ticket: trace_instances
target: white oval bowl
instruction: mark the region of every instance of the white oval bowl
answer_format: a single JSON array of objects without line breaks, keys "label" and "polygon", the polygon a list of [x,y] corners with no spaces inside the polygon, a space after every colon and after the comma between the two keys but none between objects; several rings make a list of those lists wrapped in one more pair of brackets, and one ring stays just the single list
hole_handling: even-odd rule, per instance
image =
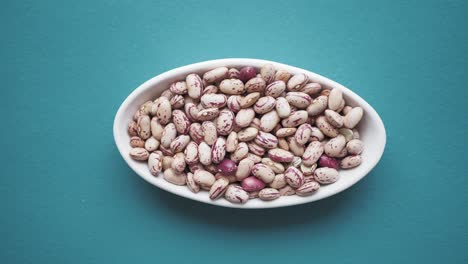
[{"label": "white oval bowl", "polygon": [[[115,117],[113,129],[115,142],[120,153],[129,166],[141,177],[148,182],[160,188],[177,195],[194,200],[214,205],[228,207],[250,209],[281,207],[307,203],[319,200],[336,194],[348,188],[356,183],[369,173],[376,165],[383,154],[386,142],[386,132],[382,120],[374,109],[363,99],[352,91],[340,84],[318,74],[299,68],[271,61],[255,59],[235,58],[213,60],[192,64],[174,69],[161,74],[145,82],[132,92],[121,105]],[[207,71],[222,66],[239,68],[245,66],[252,66],[258,68],[267,63],[271,63],[278,69],[284,69],[294,74],[301,73],[306,73],[311,81],[320,83],[325,88],[334,88],[342,90],[347,105],[363,107],[364,111],[364,116],[357,128],[366,148],[362,154],[363,163],[359,166],[348,170],[340,170],[340,179],[335,183],[328,185],[323,185],[315,194],[305,197],[295,196],[284,196],[272,201],[263,201],[259,199],[250,200],[245,204],[233,204],[222,198],[214,201],[209,199],[208,192],[204,191],[193,193],[185,186],[174,185],[164,180],[161,173],[157,178],[150,174],[146,162],[138,162],[129,157],[130,146],[129,141],[130,137],[127,132],[127,126],[133,115],[140,105],[149,100],[154,100],[175,81],[184,80],[186,75],[193,73],[202,74]]]}]

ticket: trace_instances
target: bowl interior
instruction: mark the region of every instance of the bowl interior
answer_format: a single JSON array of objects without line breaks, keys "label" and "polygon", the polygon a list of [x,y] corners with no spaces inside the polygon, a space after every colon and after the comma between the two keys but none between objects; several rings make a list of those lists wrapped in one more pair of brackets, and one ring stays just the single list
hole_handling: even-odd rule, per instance
[{"label": "bowl interior", "polygon": [[[246,208],[263,208],[287,206],[319,200],[337,193],[351,186],[361,179],[375,166],[382,156],[386,139],[385,129],[380,118],[374,109],[360,97],[340,84],[312,72],[283,64],[269,61],[252,59],[224,59],[198,63],[182,67],[166,72],[151,79],[144,83],[130,94],[120,107],[114,121],[114,135],[117,146],[123,158],[137,174],[150,183],[175,194],[191,199],[220,206]],[[327,88],[342,89],[347,105],[360,106],[364,109],[364,116],[357,128],[366,148],[362,154],[363,162],[360,166],[349,170],[340,170],[340,179],[334,184],[323,186],[314,194],[308,197],[286,196],[273,201],[265,202],[258,199],[251,200],[242,205],[233,204],[222,198],[215,201],[210,200],[207,192],[202,191],[196,194],[192,193],[186,186],[177,186],[165,181],[161,175],[155,177],[149,173],[146,162],[138,162],[130,158],[128,154],[131,149],[129,142],[130,137],[127,133],[127,125],[136,110],[146,101],[155,99],[175,81],[184,80],[186,75],[195,72],[201,74],[211,69],[222,66],[233,67],[253,66],[258,68],[267,63],[273,63],[277,69],[281,68],[294,73],[306,73],[312,81],[320,83]]]}]

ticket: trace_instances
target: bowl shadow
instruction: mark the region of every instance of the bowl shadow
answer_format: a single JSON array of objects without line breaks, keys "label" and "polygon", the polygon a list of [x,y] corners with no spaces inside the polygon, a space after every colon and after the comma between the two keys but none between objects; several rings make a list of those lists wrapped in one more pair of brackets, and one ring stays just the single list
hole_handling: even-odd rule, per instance
[{"label": "bowl shadow", "polygon": [[165,210],[165,213],[173,214],[177,217],[190,219],[190,221],[222,229],[226,229],[242,231],[254,230],[258,233],[280,228],[291,228],[292,226],[311,225],[320,225],[326,223],[330,220],[336,221],[340,216],[349,214],[349,210],[354,210],[362,205],[366,200],[366,195],[360,195],[360,192],[366,192],[366,185],[370,185],[370,180],[374,178],[371,172],[367,177],[360,182],[359,188],[353,187],[333,196],[311,203],[286,207],[263,209],[240,209],[220,207],[203,203],[178,196],[160,189],[146,182],[135,175],[134,182],[140,193],[143,198],[142,204],[150,210],[155,210],[155,204],[163,204],[164,206],[157,209]]}]

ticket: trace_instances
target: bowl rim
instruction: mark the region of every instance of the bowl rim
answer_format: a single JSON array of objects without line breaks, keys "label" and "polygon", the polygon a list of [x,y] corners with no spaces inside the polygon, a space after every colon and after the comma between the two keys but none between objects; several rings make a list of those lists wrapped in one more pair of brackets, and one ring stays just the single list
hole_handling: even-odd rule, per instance
[{"label": "bowl rim", "polygon": [[[118,150],[122,157],[130,168],[139,176],[149,183],[176,195],[193,200],[217,206],[245,209],[259,209],[285,207],[313,202],[335,195],[349,188],[361,180],[378,164],[383,154],[386,143],[386,131],[382,120],[373,107],[357,94],[343,85],[332,80],[326,77],[305,69],[269,60],[245,58],[227,58],[223,59],[219,59],[204,61],[183,66],[164,72],[151,78],[140,85],[127,96],[120,106],[114,118],[113,131],[114,140]],[[200,195],[194,194],[184,186],[187,192],[182,191],[178,188],[170,188],[154,180],[156,178],[148,172],[142,174],[134,165],[134,161],[123,150],[123,144],[128,144],[128,142],[119,142],[118,138],[123,133],[127,133],[127,131],[119,131],[119,124],[123,121],[128,122],[128,120],[124,120],[125,109],[137,98],[145,91],[158,84],[160,81],[189,72],[196,72],[203,68],[213,68],[232,65],[252,65],[258,69],[259,65],[270,63],[276,67],[295,72],[303,72],[313,79],[327,86],[341,89],[344,95],[351,97],[363,108],[366,115],[371,115],[377,121],[376,125],[382,134],[379,137],[379,143],[376,155],[378,156],[365,172],[349,181],[348,183],[336,188],[335,192],[325,193],[319,193],[306,197],[302,197],[292,202],[283,202],[279,199],[254,205],[248,203],[244,204],[222,203],[210,200],[203,200]],[[175,187],[182,187],[180,186],[172,185]]]}]

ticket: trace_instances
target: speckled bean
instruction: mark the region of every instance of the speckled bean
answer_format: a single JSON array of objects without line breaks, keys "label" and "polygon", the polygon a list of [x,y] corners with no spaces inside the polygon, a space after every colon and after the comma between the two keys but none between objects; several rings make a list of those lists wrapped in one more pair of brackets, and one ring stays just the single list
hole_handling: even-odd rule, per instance
[{"label": "speckled bean", "polygon": [[357,155],[362,153],[363,149],[363,143],[361,140],[357,139],[351,139],[346,145],[347,150],[348,154],[353,155]]},{"label": "speckled bean", "polygon": [[253,140],[257,136],[258,132],[258,129],[253,127],[249,127],[242,129],[238,134],[238,140],[242,142],[245,142]]},{"label": "speckled bean", "polygon": [[170,147],[171,151],[174,153],[176,153],[184,151],[187,145],[190,141],[190,136],[186,135],[182,135],[178,136],[171,142]]},{"label": "speckled bean", "polygon": [[305,145],[309,140],[311,135],[312,130],[312,126],[309,124],[306,123],[299,126],[295,134],[295,138],[297,142],[301,145]]},{"label": "speckled bean", "polygon": [[186,134],[188,133],[191,122],[189,120],[187,116],[183,111],[179,110],[174,110],[172,114],[173,116],[173,122],[175,126],[178,133],[181,134]]},{"label": "speckled bean", "polygon": [[227,105],[227,99],[226,95],[222,94],[204,94],[201,98],[201,103],[204,108],[221,108]]},{"label": "speckled bean", "polygon": [[240,104],[241,108],[247,108],[251,107],[257,102],[261,95],[259,92],[253,92],[255,93],[250,93],[245,96],[246,97],[241,98]]},{"label": "speckled bean", "polygon": [[209,85],[203,89],[202,96],[206,94],[214,94],[218,93],[218,87],[214,85]]},{"label": "speckled bean", "polygon": [[280,120],[280,118],[275,110],[273,110],[269,112],[264,114],[261,118],[260,121],[260,129],[264,132],[268,132],[272,131],[279,122]]},{"label": "speckled bean", "polygon": [[201,142],[198,146],[198,151],[199,159],[200,163],[204,165],[208,165],[212,163],[211,151],[211,147],[205,142]]},{"label": "speckled bean", "polygon": [[269,201],[274,200],[280,197],[281,196],[280,192],[276,189],[272,188],[263,188],[259,193],[259,198],[264,201]]},{"label": "speckled bean", "polygon": [[324,116],[319,116],[316,120],[316,124],[322,133],[329,137],[335,137],[339,134],[337,129],[334,127],[329,123],[328,122]]},{"label": "speckled bean", "polygon": [[265,149],[257,144],[253,142],[250,142],[247,144],[250,152],[256,155],[263,156],[265,153]]},{"label": "speckled bean", "polygon": [[303,164],[307,166],[311,166],[318,161],[318,160],[323,153],[324,152],[324,148],[322,145],[319,141],[312,141],[308,146],[304,152],[302,156],[302,160]]},{"label": "speckled bean", "polygon": [[158,103],[157,109],[156,116],[161,124],[164,125],[169,123],[172,117],[172,107],[170,103],[169,99],[168,99],[164,97],[160,97]]},{"label": "speckled bean", "polygon": [[247,202],[249,199],[249,194],[245,191],[243,190],[241,186],[234,184],[230,184],[232,185],[229,185],[225,193],[225,198],[229,201],[233,203],[238,203],[242,204]]},{"label": "speckled bean", "polygon": [[312,194],[316,192],[320,188],[320,184],[318,182],[312,181],[310,182],[305,183],[296,190],[296,194],[300,196],[307,196]]},{"label": "speckled bean", "polygon": [[292,112],[290,116],[284,119],[283,119],[281,123],[283,127],[296,127],[306,122],[308,118],[308,114],[306,111],[302,110],[297,110],[299,111]]},{"label": "speckled bean", "polygon": [[360,107],[355,107],[349,111],[344,118],[344,126],[348,128],[352,129],[359,123],[363,116],[363,109]]},{"label": "speckled bean", "polygon": [[270,159],[276,162],[291,162],[294,157],[294,156],[291,152],[278,148],[273,148],[275,149],[271,149],[268,151],[268,155]]},{"label": "speckled bean", "polygon": [[305,85],[305,86],[300,89],[300,91],[312,96],[313,96],[319,93],[322,89],[322,87],[320,83],[309,83]]},{"label": "speckled bean", "polygon": [[262,180],[263,182],[268,183],[272,182],[274,180],[275,174],[272,169],[264,164],[258,163],[253,166],[251,171],[252,175]]},{"label": "speckled bean", "polygon": [[275,78],[276,69],[275,68],[272,64],[268,63],[268,64],[263,65],[260,70],[260,74],[267,84],[272,82]]},{"label": "speckled bean", "polygon": [[328,108],[331,110],[337,110],[340,106],[343,99],[343,95],[341,90],[335,88],[331,90],[329,95],[328,98]]},{"label": "speckled bean", "polygon": [[248,158],[244,158],[239,162],[236,173],[235,174],[237,180],[240,181],[249,176],[254,165],[255,165],[254,161]]},{"label": "speckled bean", "polygon": [[232,131],[228,136],[226,140],[226,151],[229,152],[234,152],[236,149],[238,145],[238,136],[237,132]]},{"label": "speckled bean", "polygon": [[325,109],[325,116],[328,122],[332,125],[337,128],[339,128],[343,126],[343,117],[335,111],[327,109],[326,111]]},{"label": "speckled bean", "polygon": [[219,67],[205,73],[203,76],[203,80],[207,83],[212,83],[223,80],[224,79],[228,76],[228,68],[226,67]]},{"label": "speckled bean", "polygon": [[[157,111],[158,107],[158,104],[159,98],[158,98],[154,100],[152,106],[151,104],[151,109],[149,111],[149,115],[152,116],[156,116]],[[172,97],[171,99],[169,99],[172,106],[172,101],[171,103]]]},{"label": "speckled bean", "polygon": [[245,84],[245,90],[249,93],[258,92],[263,93],[265,89],[266,85],[266,83],[264,79],[260,77],[255,77],[251,79]]},{"label": "speckled bean", "polygon": [[214,184],[215,180],[216,180],[214,175],[211,173],[205,170],[198,170],[194,172],[194,180],[200,187],[205,188],[209,188]]},{"label": "speckled bean", "polygon": [[277,137],[281,137],[281,138],[290,136],[295,134],[297,130],[297,128],[281,128],[277,130],[275,134],[276,134]]},{"label": "speckled bean", "polygon": [[196,104],[191,102],[186,102],[184,106],[184,109],[186,114],[190,121],[194,122],[198,120],[199,109],[198,109]]},{"label": "speckled bean", "polygon": [[185,81],[179,81],[171,84],[169,89],[170,89],[171,92],[175,94],[182,95],[187,93],[187,86]]},{"label": "speckled bean", "polygon": [[186,183],[186,174],[182,172],[183,173],[178,173],[171,168],[164,170],[163,177],[164,179],[169,182],[176,185],[185,185]]},{"label": "speckled bean", "polygon": [[181,95],[176,95],[170,99],[170,103],[172,107],[172,109],[179,109],[183,107],[185,103],[185,100],[183,96]]},{"label": "speckled bean", "polygon": [[138,135],[138,131],[137,128],[138,130],[137,126],[138,127],[136,122],[132,120],[132,121],[129,122],[127,132],[128,130],[128,133],[131,137],[136,136]]},{"label": "speckled bean", "polygon": [[206,144],[211,145],[209,146],[213,145],[217,138],[218,138],[217,131],[216,127],[214,123],[210,121],[206,121],[202,123],[202,131],[204,136],[204,140]]},{"label": "speckled bean", "polygon": [[329,184],[333,183],[337,181],[339,177],[338,171],[337,170],[332,168],[323,167],[315,170],[314,175],[315,180],[320,183],[323,184]]},{"label": "speckled bean", "polygon": [[226,142],[225,138],[221,137],[219,137],[215,142],[212,147],[211,153],[212,158],[212,162],[217,164],[221,162],[224,158],[226,153]]},{"label": "speckled bean", "polygon": [[280,96],[285,90],[286,89],[286,85],[283,81],[279,80],[280,81],[275,81],[269,84],[265,89],[265,94],[266,96],[270,96],[275,98]]},{"label": "speckled bean", "polygon": [[198,148],[198,144],[193,141],[192,141],[187,144],[187,145],[184,152],[185,156],[185,160],[188,165],[190,165],[195,164],[199,162]]},{"label": "speckled bean", "polygon": [[275,108],[276,101],[273,97],[269,96],[267,96],[259,98],[253,108],[256,113],[259,114],[264,114],[268,112],[269,112]]},{"label": "speckled bean", "polygon": [[248,108],[246,109],[242,109],[236,114],[235,123],[240,127],[248,127],[254,118],[255,117],[255,113],[253,109],[252,108]]},{"label": "speckled bean", "polygon": [[257,144],[262,147],[269,149],[276,148],[278,143],[278,139],[273,135],[272,134],[261,131],[259,131],[254,141]]},{"label": "speckled bean", "polygon": [[209,193],[209,197],[211,200],[215,200],[222,196],[223,196],[227,189],[229,184],[229,180],[228,179],[224,177],[221,177],[215,181],[211,187]]},{"label": "speckled bean", "polygon": [[215,119],[219,114],[219,109],[217,108],[206,108],[208,109],[203,109],[198,111],[197,118],[197,120],[204,121],[209,121]]},{"label": "speckled bean", "polygon": [[186,80],[187,90],[189,97],[193,98],[194,99],[199,99],[202,95],[202,94],[204,87],[203,82],[199,75],[194,73],[187,75]]},{"label": "speckled bean", "polygon": [[139,137],[145,140],[151,137],[151,132],[150,117],[147,115],[143,115],[139,117],[137,123],[137,129]]},{"label": "speckled bean", "polygon": [[230,110],[235,113],[237,113],[241,108],[240,101],[241,103],[242,97],[238,95],[232,95],[230,96],[229,96],[227,101],[227,105],[229,109]]},{"label": "speckled bean", "polygon": [[346,140],[344,136],[340,134],[336,137],[329,140],[324,146],[324,150],[325,154],[331,157],[336,157],[340,154],[342,150],[346,145]]},{"label": "speckled bean", "polygon": [[174,159],[171,165],[171,168],[177,173],[185,172],[184,171],[186,167],[185,156],[183,153],[177,153],[174,155]]},{"label": "speckled bean", "polygon": [[139,137],[138,136],[134,136],[130,138],[130,146],[133,148],[141,148],[145,147],[145,140],[143,140]]},{"label": "speckled bean", "polygon": [[308,77],[306,74],[302,73],[298,74],[296,74],[290,78],[287,84],[288,91],[298,91],[307,83],[309,78]]},{"label": "speckled bean", "polygon": [[230,159],[235,162],[239,162],[247,156],[249,149],[248,150],[248,145],[244,142],[240,142],[237,147],[235,151],[230,155]]},{"label": "speckled bean", "polygon": [[280,80],[286,83],[288,82],[291,77],[291,74],[287,71],[283,69],[278,69],[275,74],[275,79],[273,80],[277,81]]},{"label": "speckled bean", "polygon": [[325,96],[320,96],[315,99],[312,102],[307,108],[306,110],[310,116],[315,116],[319,115],[324,112],[327,107],[328,103],[328,98]]},{"label": "speckled bean", "polygon": [[284,173],[286,181],[291,187],[296,188],[300,187],[303,183],[304,179],[304,177],[301,171],[295,167],[291,166]]},{"label": "speckled bean", "polygon": [[169,148],[172,141],[176,138],[177,132],[177,131],[174,124],[172,123],[170,123],[166,125],[163,131],[160,144],[165,148]]},{"label": "speckled bean", "polygon": [[307,94],[302,92],[288,92],[285,97],[289,104],[299,109],[304,109],[308,107],[311,103],[312,102],[312,98]]},{"label": "speckled bean", "polygon": [[244,85],[241,80],[237,79],[224,79],[219,85],[219,90],[225,94],[230,95],[239,95],[243,93],[244,93],[245,89]]},{"label": "speckled bean", "polygon": [[199,123],[192,123],[189,128],[189,134],[192,140],[196,142],[198,144],[202,142],[204,138],[202,127],[203,126]]},{"label": "speckled bean", "polygon": [[194,193],[198,193],[200,190],[200,186],[194,181],[193,177],[193,173],[192,172],[188,172],[190,173],[187,173],[186,182],[188,189]]},{"label": "speckled bean", "polygon": [[218,134],[225,136],[229,134],[230,134],[234,127],[234,122],[235,116],[233,112],[229,110],[225,109],[221,110],[219,115],[217,119],[216,120],[216,129]]},{"label": "speckled bean", "polygon": [[342,159],[340,163],[340,167],[343,169],[348,169],[356,167],[360,165],[362,161],[362,157],[359,155],[351,155],[353,156],[348,156]]},{"label": "speckled bean", "polygon": [[154,151],[159,147],[160,143],[158,140],[153,137],[151,137],[147,139],[144,145],[145,149],[149,151],[149,152],[153,152]]},{"label": "speckled bean", "polygon": [[150,172],[153,176],[157,176],[160,171],[161,173],[162,167],[162,156],[161,154],[157,152],[152,152],[154,153],[149,154],[148,161],[148,167]]},{"label": "speckled bean", "polygon": [[286,118],[290,116],[291,112],[291,108],[289,103],[287,99],[283,97],[279,97],[277,98],[276,99],[276,105],[275,107],[279,117],[282,118]]}]

